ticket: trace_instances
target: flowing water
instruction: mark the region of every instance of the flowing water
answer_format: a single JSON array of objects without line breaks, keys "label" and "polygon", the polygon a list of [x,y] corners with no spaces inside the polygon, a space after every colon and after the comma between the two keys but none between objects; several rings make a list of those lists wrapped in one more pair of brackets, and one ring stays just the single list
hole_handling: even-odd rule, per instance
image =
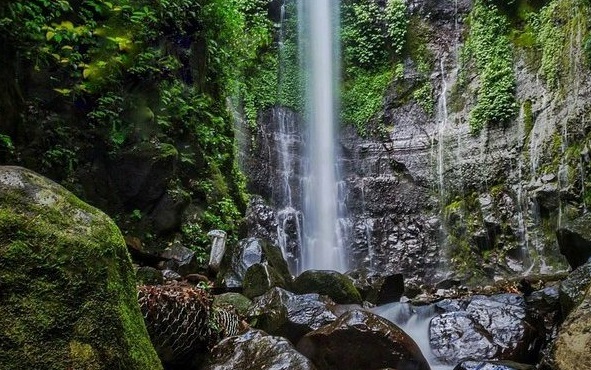
[{"label": "flowing water", "polygon": [[420,349],[422,353],[429,363],[431,370],[452,370],[453,366],[443,364],[438,361],[432,353],[429,341],[429,325],[431,320],[436,314],[434,306],[430,305],[426,306],[415,306],[405,303],[392,303],[374,308],[372,312],[396,324],[413,339]]},{"label": "flowing water", "polygon": [[313,2],[307,1],[298,1],[300,26],[300,48],[304,69],[308,74],[306,85],[306,118],[309,129],[308,133],[306,174],[308,178],[307,185],[304,189],[304,243],[302,253],[302,269],[330,269],[340,271],[346,270],[346,257],[344,251],[344,241],[340,235],[339,218],[339,197],[336,161],[337,155],[334,142],[336,137],[336,114],[338,105],[337,78],[339,74],[338,55],[338,2],[331,0],[317,0]]}]

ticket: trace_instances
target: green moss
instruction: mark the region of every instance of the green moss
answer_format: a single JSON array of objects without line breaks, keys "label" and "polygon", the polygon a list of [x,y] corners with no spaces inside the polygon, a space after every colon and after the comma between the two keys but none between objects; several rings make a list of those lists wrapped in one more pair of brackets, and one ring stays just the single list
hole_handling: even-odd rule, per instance
[{"label": "green moss", "polygon": [[534,124],[533,112],[532,111],[532,101],[528,99],[524,102],[522,107],[523,111],[524,131],[524,132],[527,137],[533,128]]},{"label": "green moss", "polygon": [[161,365],[149,340],[137,302],[134,273],[121,233],[106,215],[82,202],[64,189],[28,171],[0,169],[3,173],[16,174],[26,186],[22,191],[0,182],[0,249],[0,288],[3,293],[0,304],[0,357],[7,368],[16,370],[33,368],[62,370],[67,368],[104,369],[114,368],[129,369],[160,369]]}]

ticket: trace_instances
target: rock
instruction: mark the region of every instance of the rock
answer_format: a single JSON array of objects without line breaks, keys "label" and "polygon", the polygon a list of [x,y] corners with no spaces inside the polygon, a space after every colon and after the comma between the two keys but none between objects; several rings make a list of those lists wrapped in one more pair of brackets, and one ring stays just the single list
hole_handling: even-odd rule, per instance
[{"label": "rock", "polygon": [[358,292],[350,278],[342,274],[335,271],[319,270],[309,270],[304,272],[295,279],[293,283],[293,291],[300,294],[313,293],[317,293],[323,295],[327,295],[337,303],[345,304],[362,303],[360,292]]},{"label": "rock", "polygon": [[453,364],[467,358],[476,358],[485,359],[494,358],[497,352],[497,348],[489,334],[484,327],[477,322],[468,312],[455,312],[445,313],[435,317],[431,321],[429,331],[429,340],[432,351],[436,358],[442,362],[449,364]]},{"label": "rock", "polygon": [[19,167],[0,167],[0,277],[0,357],[1,367],[5,369],[127,369],[131,370],[162,369],[161,364],[150,342],[137,301],[135,274],[123,237],[113,222],[105,214],[81,201],[64,188],[33,172]]},{"label": "rock", "polygon": [[223,275],[223,279],[222,284],[228,288],[241,288],[242,284],[247,271],[250,267],[256,264],[266,263],[267,266],[272,267],[286,284],[291,283],[292,278],[288,268],[287,263],[283,258],[281,250],[277,247],[264,240],[256,238],[248,238],[242,240],[238,243],[237,250],[234,251],[230,268]]},{"label": "rock", "polygon": [[357,370],[362,369],[366,370],[386,368],[428,370],[429,366],[415,342],[397,326],[387,320],[366,311],[355,310],[345,313],[334,322],[307,334],[300,340],[297,346],[298,350],[312,360],[319,369]]},{"label": "rock", "polygon": [[555,349],[552,357],[557,370],[570,370],[574,369],[581,370],[587,370],[591,369],[591,332],[591,286],[587,291],[583,300],[567,317],[560,329],[555,344]]},{"label": "rock", "polygon": [[197,261],[195,251],[175,243],[172,247],[166,249],[160,256],[168,260],[165,264],[166,268],[177,272],[182,276],[199,272],[200,270],[200,265]]},{"label": "rock", "polygon": [[155,233],[160,235],[176,231],[180,229],[182,222],[182,214],[190,203],[191,199],[189,194],[179,189],[172,190],[167,190],[157,202],[148,215]]},{"label": "rock", "polygon": [[488,362],[484,361],[464,361],[456,366],[453,370],[533,370],[535,366],[531,365],[523,364],[507,361],[492,361]]},{"label": "rock", "polygon": [[366,268],[358,268],[345,274],[352,279],[355,287],[361,295],[363,301],[379,305],[399,301],[405,290],[404,282],[402,274],[396,274],[387,276],[383,276],[376,272]]},{"label": "rock", "polygon": [[399,301],[405,291],[403,275],[401,274],[393,274],[385,277],[383,282],[378,293],[377,303],[375,304],[380,305]]},{"label": "rock", "polygon": [[574,269],[586,263],[591,256],[591,212],[570,222],[568,222],[558,229],[557,234],[558,242],[561,252],[566,258],[570,266]]},{"label": "rock", "polygon": [[162,271],[162,276],[163,274],[164,281],[168,282],[173,281],[177,281],[182,279],[182,276],[173,270],[166,269]]},{"label": "rock", "polygon": [[283,276],[278,273],[274,268],[266,264],[261,263],[257,263],[248,268],[245,274],[243,284],[243,292],[245,296],[251,299],[258,296],[262,295],[270,289],[276,287],[287,288],[288,284]]},{"label": "rock", "polygon": [[158,285],[163,283],[164,279],[161,271],[151,267],[139,267],[136,271],[137,283],[140,285]]},{"label": "rock", "polygon": [[559,295],[560,303],[564,317],[583,300],[583,293],[591,283],[591,262],[589,262],[576,269],[561,282],[559,288]]},{"label": "rock", "polygon": [[225,370],[229,369],[238,370],[258,370],[262,369],[285,370],[315,370],[316,368],[311,361],[296,351],[291,343],[281,337],[270,336],[259,330],[251,330],[244,334],[227,338],[218,343],[212,350],[209,363],[200,370]]},{"label": "rock", "polygon": [[[493,297],[477,296],[472,297],[467,304],[445,305],[447,312],[433,318],[430,325],[429,332],[430,343],[434,353],[440,361],[451,364],[471,358],[480,360],[499,359],[528,362],[535,358],[540,345],[536,328],[530,324],[523,298],[515,294],[502,294]],[[460,310],[453,311],[456,307]]]},{"label": "rock", "polygon": [[252,303],[252,301],[243,295],[238,293],[226,293],[214,296],[213,307],[233,307],[240,316],[245,317]]},{"label": "rock", "polygon": [[155,206],[166,192],[169,183],[175,173],[178,159],[178,151],[170,144],[143,142],[130,150],[120,154],[115,160],[110,172],[114,185],[124,204],[129,209],[136,209],[145,210]]},{"label": "rock", "polygon": [[288,339],[293,343],[297,343],[301,338],[304,335],[336,320],[335,309],[335,305],[333,301],[328,298],[314,294],[297,295],[279,288],[274,288],[262,296],[257,298],[249,311],[248,315],[251,322],[255,322],[254,326],[271,334],[282,336]]}]

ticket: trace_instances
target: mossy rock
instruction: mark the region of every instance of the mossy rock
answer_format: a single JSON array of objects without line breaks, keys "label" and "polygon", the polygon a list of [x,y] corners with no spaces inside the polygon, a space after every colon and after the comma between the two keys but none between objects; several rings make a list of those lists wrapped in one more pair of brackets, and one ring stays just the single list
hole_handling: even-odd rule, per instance
[{"label": "mossy rock", "polygon": [[265,293],[270,289],[274,287],[287,288],[288,283],[287,283],[282,275],[273,267],[266,264],[258,263],[249,267],[245,275],[243,285],[243,292],[245,296],[252,299],[252,298],[263,295]]},{"label": "mossy rock", "polygon": [[134,271],[122,235],[111,219],[103,213],[81,201],[64,188],[33,172],[19,167],[0,167],[0,292],[0,368],[15,370],[36,369],[53,370],[76,369],[99,370],[103,369],[150,370],[163,369],[149,338],[138,306]]},{"label": "mossy rock", "polygon": [[361,303],[362,299],[360,293],[355,287],[352,280],[346,276],[335,271],[325,270],[309,270],[304,272],[295,279],[293,285],[293,291],[299,294],[316,293],[326,295],[332,299],[337,303],[344,304],[350,304]]},{"label": "mossy rock", "polygon": [[214,296],[213,306],[215,307],[224,308],[231,307],[235,309],[238,315],[244,317],[247,313],[252,304],[251,300],[245,296],[239,293],[231,293],[231,292]]}]

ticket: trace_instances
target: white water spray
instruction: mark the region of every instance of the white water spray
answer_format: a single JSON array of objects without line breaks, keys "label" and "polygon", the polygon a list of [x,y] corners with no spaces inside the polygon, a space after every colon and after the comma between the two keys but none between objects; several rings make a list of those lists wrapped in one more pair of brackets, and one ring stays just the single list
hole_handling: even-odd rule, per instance
[{"label": "white water spray", "polygon": [[300,39],[304,70],[308,72],[307,91],[307,119],[309,127],[308,158],[308,179],[304,194],[305,232],[306,237],[303,248],[303,270],[314,269],[328,269],[342,271],[346,269],[342,243],[342,239],[338,237],[338,195],[335,144],[334,146],[337,99],[336,91],[338,71],[337,55],[338,45],[337,39],[338,29],[338,1],[330,0],[300,1]]}]

